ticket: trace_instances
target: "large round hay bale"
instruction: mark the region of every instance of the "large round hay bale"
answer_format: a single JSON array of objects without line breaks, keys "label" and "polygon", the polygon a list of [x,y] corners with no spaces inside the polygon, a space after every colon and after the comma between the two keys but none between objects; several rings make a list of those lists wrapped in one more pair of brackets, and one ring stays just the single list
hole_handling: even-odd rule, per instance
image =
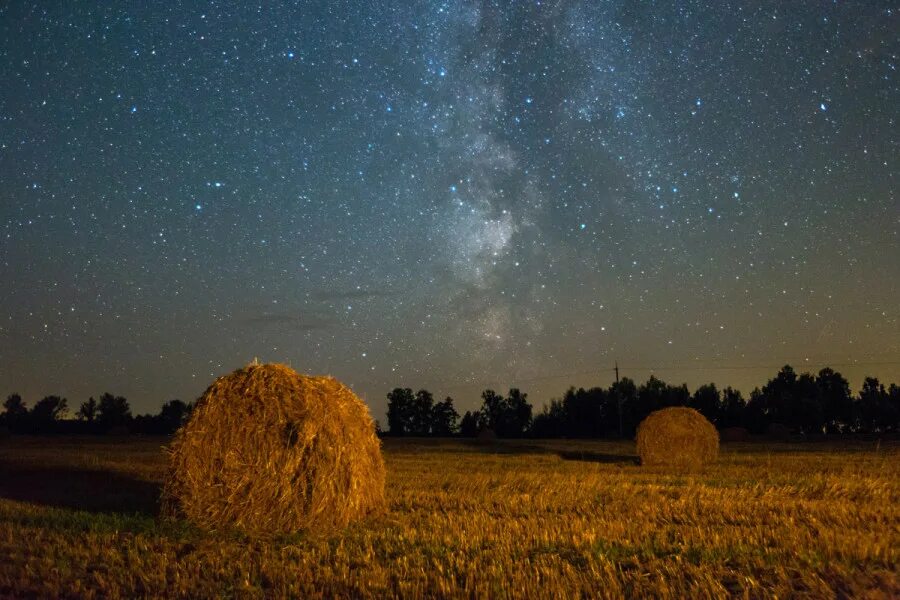
[{"label": "large round hay bale", "polygon": [[170,468],[163,494],[164,515],[181,515],[202,528],[212,530],[236,528],[250,534],[263,535],[338,528],[382,509],[385,503],[385,468],[373,421],[365,404],[349,389],[334,378],[304,376],[281,364],[251,365],[216,380],[199,399],[187,423],[177,432],[170,449]]},{"label": "large round hay bale", "polygon": [[767,426],[766,435],[770,440],[786,442],[790,440],[791,432],[790,428],[783,424],[779,423],[772,423]]},{"label": "large round hay bale", "polygon": [[8,439],[10,436],[10,430],[4,425],[0,425],[0,441]]},{"label": "large round hay bale", "polygon": [[721,442],[745,442],[749,441],[750,437],[749,431],[745,428],[741,427],[728,427],[720,430],[720,438]]},{"label": "large round hay bale", "polygon": [[652,413],[640,423],[637,432],[637,450],[643,465],[658,466],[673,466],[687,468],[697,467],[715,460],[719,447],[719,435],[714,426],[698,411],[685,407],[670,407]]}]

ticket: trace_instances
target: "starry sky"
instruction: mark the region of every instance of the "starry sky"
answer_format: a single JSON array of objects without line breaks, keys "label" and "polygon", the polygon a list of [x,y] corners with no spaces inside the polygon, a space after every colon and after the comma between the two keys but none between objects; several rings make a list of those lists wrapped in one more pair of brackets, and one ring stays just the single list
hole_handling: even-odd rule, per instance
[{"label": "starry sky", "polygon": [[253,360],[287,362],[302,372],[334,375],[352,386],[382,419],[386,392],[396,386],[425,387],[471,410],[483,388],[522,387],[537,406],[573,385],[609,385],[616,360],[623,374],[643,381],[652,372],[673,383],[734,385],[747,393],[789,362],[801,371],[833,364],[858,388],[864,373],[900,382],[900,146],[900,12],[892,2],[563,1],[519,2],[311,2],[262,4],[173,0],[153,3],[5,2],[0,14],[0,395],[18,391],[31,403],[48,393],[65,395],[71,406],[106,390],[128,396],[136,412],[154,411],[169,398],[194,399],[216,377]]}]

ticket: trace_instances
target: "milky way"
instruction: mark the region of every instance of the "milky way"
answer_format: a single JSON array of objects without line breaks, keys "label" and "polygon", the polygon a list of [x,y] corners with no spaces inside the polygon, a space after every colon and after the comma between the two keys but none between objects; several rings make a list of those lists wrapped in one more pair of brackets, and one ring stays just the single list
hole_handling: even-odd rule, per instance
[{"label": "milky way", "polygon": [[557,2],[304,3],[277,7],[175,1],[143,4],[6,3],[0,13],[0,393],[21,392],[30,400],[55,392],[75,403],[107,390],[128,396],[138,411],[153,410],[168,397],[194,398],[213,378],[254,358],[290,363],[301,371],[333,374],[353,385],[379,414],[392,386],[426,387],[471,409],[483,387],[522,386],[538,404],[572,385],[607,385],[615,360],[634,379],[654,372],[673,382],[732,384],[748,391],[788,361],[800,371],[833,364],[857,385],[863,374],[900,379],[900,205],[897,198],[900,23],[891,3]]}]

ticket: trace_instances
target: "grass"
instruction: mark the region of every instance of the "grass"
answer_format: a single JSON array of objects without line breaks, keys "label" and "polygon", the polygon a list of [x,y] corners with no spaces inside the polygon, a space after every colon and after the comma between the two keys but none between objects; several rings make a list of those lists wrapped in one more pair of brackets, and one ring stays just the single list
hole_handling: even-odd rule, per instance
[{"label": "grass", "polygon": [[185,523],[158,520],[156,500],[166,467],[161,438],[119,440],[14,438],[0,443],[0,597],[406,597],[723,597],[900,597],[900,443],[725,444],[717,464],[697,472],[680,473],[636,466],[633,443],[595,442],[502,442],[490,449],[459,441],[386,440],[388,513],[330,536],[294,535],[262,542],[239,534],[207,535]]}]

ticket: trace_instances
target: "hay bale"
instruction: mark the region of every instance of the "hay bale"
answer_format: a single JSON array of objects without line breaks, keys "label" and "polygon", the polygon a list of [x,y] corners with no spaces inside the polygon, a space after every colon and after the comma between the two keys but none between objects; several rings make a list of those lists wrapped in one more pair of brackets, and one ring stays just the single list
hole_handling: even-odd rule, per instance
[{"label": "hay bale", "polygon": [[715,460],[719,447],[719,435],[714,426],[698,411],[685,407],[670,407],[652,413],[640,423],[637,432],[637,450],[643,465],[660,466],[673,466],[686,468],[697,467]]},{"label": "hay bale", "polygon": [[766,435],[770,440],[786,442],[790,440],[791,432],[790,428],[783,424],[779,423],[770,423],[766,430]]},{"label": "hay bale", "polygon": [[385,471],[380,444],[367,406],[349,389],[334,378],[303,376],[286,366],[277,364],[253,364],[216,380],[199,399],[187,423],[177,432],[170,449],[170,468],[163,492],[163,513],[168,516],[181,515],[202,528],[212,530],[236,528],[252,535],[333,530],[382,509],[385,504]]},{"label": "hay bale", "polygon": [[728,427],[720,430],[720,442],[745,442],[749,441],[750,437],[749,431],[745,428],[741,427]]},{"label": "hay bale", "polygon": [[488,428],[482,428],[478,433],[476,437],[476,443],[480,445],[492,445],[496,443],[498,438],[496,433],[492,429]]},{"label": "hay bale", "polygon": [[11,435],[9,428],[4,425],[0,425],[0,441],[8,439]]}]

